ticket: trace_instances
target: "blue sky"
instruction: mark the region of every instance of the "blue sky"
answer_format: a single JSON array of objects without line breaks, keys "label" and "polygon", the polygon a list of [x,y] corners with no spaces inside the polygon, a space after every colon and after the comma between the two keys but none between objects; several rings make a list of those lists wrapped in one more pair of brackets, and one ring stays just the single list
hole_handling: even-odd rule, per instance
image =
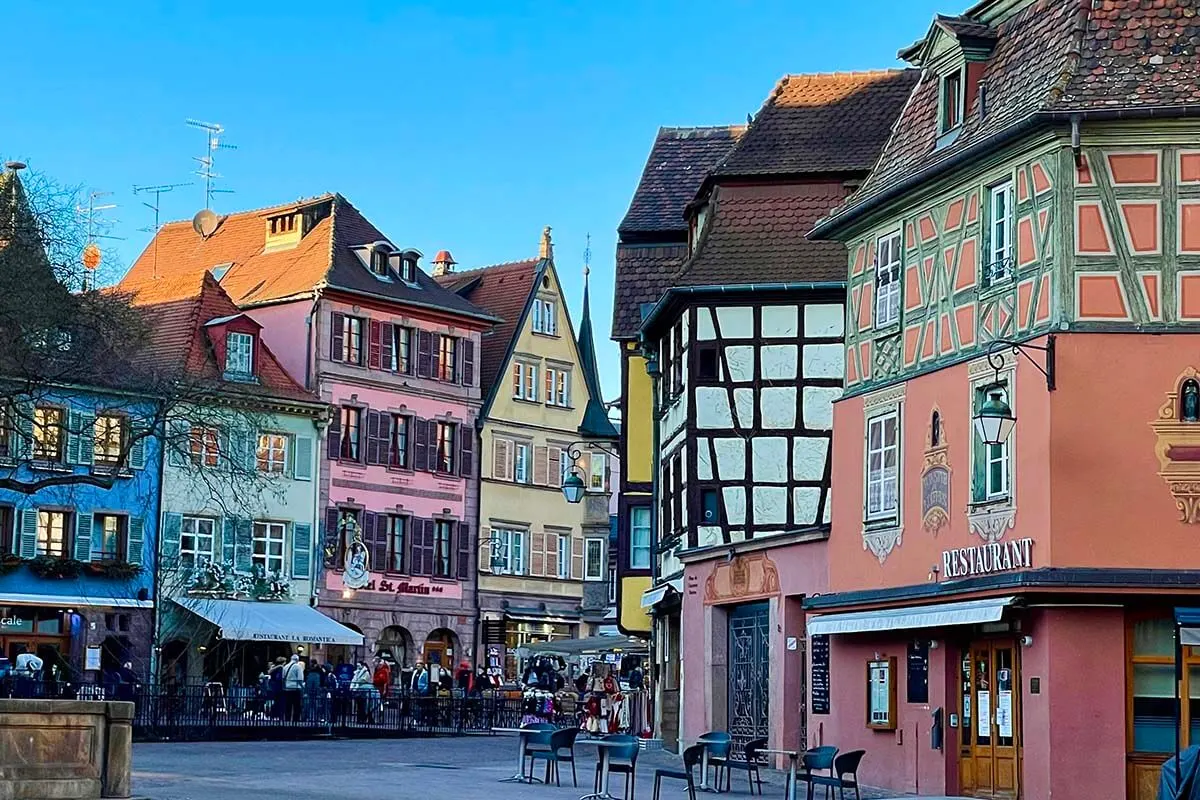
[{"label": "blue sky", "polygon": [[345,195],[399,246],[415,246],[428,255],[448,247],[464,268],[534,256],[543,225],[553,226],[557,262],[578,321],[585,235],[592,236],[592,298],[605,392],[610,399],[620,390],[617,348],[609,340],[615,236],[658,126],[744,123],[783,74],[896,66],[895,51],[924,34],[935,12],[956,13],[964,9],[927,0],[859,0],[852,5],[814,0],[543,2],[241,2],[11,2],[5,3],[5,102],[0,114],[0,157],[21,159],[59,181],[112,192],[116,259],[128,265],[148,243],[153,216],[131,192],[132,185],[197,181],[162,197],[163,220],[190,217],[204,201],[191,157],[203,154],[204,136],[183,123],[189,117],[222,123],[237,150],[219,154],[218,170],[234,193],[216,197],[216,211],[253,208],[335,190]]}]

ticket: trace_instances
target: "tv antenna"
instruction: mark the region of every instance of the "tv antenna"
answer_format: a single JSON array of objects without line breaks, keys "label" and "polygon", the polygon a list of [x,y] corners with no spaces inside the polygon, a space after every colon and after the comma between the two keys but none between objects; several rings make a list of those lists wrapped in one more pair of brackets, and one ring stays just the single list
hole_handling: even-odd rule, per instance
[{"label": "tv antenna", "polygon": [[152,263],[153,277],[157,278],[158,233],[160,225],[161,194],[171,191],[175,188],[191,185],[191,182],[174,184],[139,186],[133,185],[133,195],[154,194],[154,203],[143,201],[143,205],[151,209],[154,213],[154,223],[153,228],[144,227],[137,230],[153,233],[153,246]]},{"label": "tv antenna", "polygon": [[102,254],[96,243],[97,239],[119,240],[123,238],[99,233],[98,229],[109,229],[100,218],[102,212],[118,207],[116,203],[97,203],[100,199],[109,196],[112,192],[92,190],[87,194],[87,205],[77,205],[76,210],[85,223],[85,243],[82,256],[82,261],[85,268],[82,278],[82,287],[85,292],[93,287],[94,281],[89,278],[100,264]]},{"label": "tv antenna", "polygon": [[220,140],[225,131],[223,125],[193,119],[187,119],[185,124],[204,131],[206,139],[206,148],[205,155],[192,158],[200,164],[200,168],[194,173],[205,179],[205,208],[211,209],[214,194],[223,193],[232,193],[234,190],[213,188],[213,182],[224,177],[215,171],[215,153],[219,150],[232,150],[237,149],[236,145],[227,144]]}]

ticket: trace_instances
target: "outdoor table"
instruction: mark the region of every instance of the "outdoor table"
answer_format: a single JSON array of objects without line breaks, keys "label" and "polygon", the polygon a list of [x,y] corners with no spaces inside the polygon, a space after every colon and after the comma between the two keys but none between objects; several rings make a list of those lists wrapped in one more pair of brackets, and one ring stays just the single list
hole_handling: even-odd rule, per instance
[{"label": "outdoor table", "polygon": [[527,779],[524,773],[524,753],[526,737],[529,733],[534,732],[523,728],[514,728],[494,727],[490,729],[492,733],[513,733],[518,734],[518,754],[517,769],[515,774],[509,777],[501,779],[500,782],[535,782],[538,780],[531,776]]},{"label": "outdoor table", "polygon": [[709,750],[708,745],[716,742],[702,736],[697,739],[697,744],[703,744],[705,747],[702,753],[701,768],[702,769],[700,781],[696,788],[702,791],[715,791],[719,793],[719,782],[716,790],[710,789],[707,783],[709,762]]},{"label": "outdoor table", "polygon": [[[587,738],[585,739],[576,739],[574,744],[595,744],[598,748],[599,767],[601,778],[601,790],[597,793],[592,793],[582,796],[579,800],[620,800],[609,794],[609,780],[610,776],[609,765],[609,748],[615,746],[626,746],[625,742],[616,742],[600,739]],[[636,776],[630,776],[629,780],[634,780]]]},{"label": "outdoor table", "polygon": [[790,761],[789,773],[787,783],[787,800],[795,800],[796,795],[797,763],[802,753],[798,751],[777,749],[762,749],[757,751],[760,754],[768,754],[783,755],[788,757]]}]

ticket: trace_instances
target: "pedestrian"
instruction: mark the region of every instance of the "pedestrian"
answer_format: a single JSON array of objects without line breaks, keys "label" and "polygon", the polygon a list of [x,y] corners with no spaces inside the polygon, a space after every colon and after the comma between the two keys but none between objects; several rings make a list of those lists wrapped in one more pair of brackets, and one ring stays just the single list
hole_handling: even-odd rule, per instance
[{"label": "pedestrian", "polygon": [[465,696],[470,694],[474,681],[474,677],[468,661],[463,660],[460,664],[455,676],[456,688],[460,690]]},{"label": "pedestrian", "polygon": [[372,677],[372,684],[375,690],[378,694],[378,703],[381,713],[385,707],[388,698],[391,680],[391,668],[389,664],[386,660],[377,657],[375,660],[375,666]]},{"label": "pedestrian", "polygon": [[356,720],[361,722],[368,717],[368,711],[370,695],[373,690],[372,681],[372,674],[365,662],[361,660],[357,662],[354,674],[350,684],[350,689],[356,708]]},{"label": "pedestrian", "polygon": [[289,722],[299,722],[301,718],[302,701],[305,684],[305,667],[298,654],[293,654],[283,672],[283,685],[285,717]]},{"label": "pedestrian", "polygon": [[35,654],[27,651],[22,645],[16,645],[17,653],[13,670],[16,677],[17,697],[34,697],[39,690],[44,664],[43,660]]},{"label": "pedestrian", "polygon": [[282,657],[277,657],[268,673],[267,686],[267,698],[271,715],[284,719],[285,715],[283,688],[283,671],[286,660]]},{"label": "pedestrian", "polygon": [[478,666],[472,681],[471,692],[472,696],[481,696],[484,690],[490,687],[490,681],[483,666]]},{"label": "pedestrian", "polygon": [[418,695],[424,695],[428,693],[429,687],[429,679],[424,662],[418,661],[414,670],[410,687],[411,693]]},{"label": "pedestrian", "polygon": [[305,675],[305,689],[304,693],[305,717],[312,721],[324,721],[324,703],[325,699],[324,674],[316,659],[309,659]]}]

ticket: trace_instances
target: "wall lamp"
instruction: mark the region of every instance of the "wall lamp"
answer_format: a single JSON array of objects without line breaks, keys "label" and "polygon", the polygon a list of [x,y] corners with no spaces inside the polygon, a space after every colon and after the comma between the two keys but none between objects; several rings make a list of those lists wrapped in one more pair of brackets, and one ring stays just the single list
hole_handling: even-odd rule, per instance
[{"label": "wall lamp", "polygon": [[[1005,389],[999,378],[1004,362],[1000,352],[1007,347],[1015,354],[1023,356],[1045,377],[1048,391],[1055,391],[1055,336],[1050,333],[1044,346],[1001,339],[991,342],[987,351],[988,362],[995,372],[995,382],[987,390],[987,399],[973,418],[975,429],[982,442],[987,445],[1001,445],[1008,439],[1015,426],[1016,418],[1005,398]],[[1029,351],[1041,351],[1044,355],[1044,365],[1035,360]]]},{"label": "wall lamp", "polygon": [[598,444],[584,441],[577,441],[570,444],[567,448],[567,454],[572,462],[568,473],[564,478],[562,484],[562,493],[568,502],[574,504],[580,503],[587,489],[579,466],[579,462],[583,455],[583,447],[588,446],[592,449],[602,452],[614,459],[618,457],[614,452]]}]

